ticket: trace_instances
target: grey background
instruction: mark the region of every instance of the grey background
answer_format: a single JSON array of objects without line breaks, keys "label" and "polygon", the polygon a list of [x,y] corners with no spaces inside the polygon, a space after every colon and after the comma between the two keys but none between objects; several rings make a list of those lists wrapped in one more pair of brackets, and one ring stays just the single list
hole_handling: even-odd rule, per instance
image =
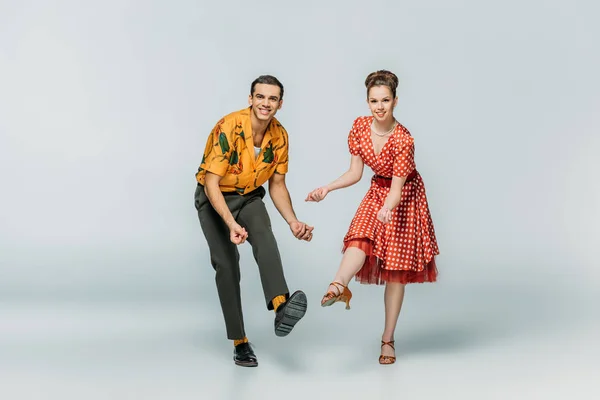
[{"label": "grey background", "polygon": [[[232,398],[243,392],[250,398],[281,398],[281,391],[322,398],[336,394],[349,398],[430,397],[451,393],[464,398],[589,398],[581,392],[597,374],[598,293],[600,277],[597,267],[600,188],[595,175],[599,169],[600,90],[597,15],[600,7],[592,1],[514,1],[328,2],[58,1],[0,1],[0,301],[0,394],[6,399],[93,398]],[[233,368],[206,248],[193,206],[194,175],[209,131],[222,115],[245,107],[251,81],[263,72],[279,76],[286,88],[283,108],[277,115],[290,133],[291,150],[288,182],[298,216],[316,227],[313,243],[299,243],[267,200],[291,287],[307,291],[310,312],[292,336],[282,340],[272,335],[272,313],[264,309],[258,275],[248,244],[242,247],[244,306],[250,340],[254,343],[262,366],[253,370]],[[319,308],[318,303],[339,264],[342,237],[368,184],[369,170],[360,185],[335,193],[318,205],[302,201],[309,191],[338,177],[349,165],[346,137],[354,117],[368,114],[363,83],[367,73],[383,68],[392,70],[400,77],[398,118],[415,136],[417,166],[424,178],[441,250],[439,284],[410,286],[396,335],[399,363],[386,369],[376,364],[383,321],[382,287],[354,286],[353,310]]]}]

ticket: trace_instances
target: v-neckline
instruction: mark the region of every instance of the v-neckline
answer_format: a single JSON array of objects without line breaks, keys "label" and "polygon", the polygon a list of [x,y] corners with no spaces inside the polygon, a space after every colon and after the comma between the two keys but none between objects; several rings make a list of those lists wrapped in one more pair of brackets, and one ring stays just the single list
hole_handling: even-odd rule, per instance
[{"label": "v-neckline", "polygon": [[[250,157],[250,161],[252,169],[256,170],[260,163],[260,157],[255,155],[253,133],[251,118],[247,118],[244,124],[245,137],[246,147],[247,152]],[[263,138],[261,142],[259,156],[264,147],[272,138],[272,133],[269,131],[272,129],[272,125],[273,121],[271,120],[267,126],[263,135]],[[250,132],[249,136],[246,132]]]},{"label": "v-neckline", "polygon": [[388,144],[394,135],[398,126],[398,124],[396,124],[393,131],[388,138],[377,154],[375,151],[375,144],[372,136],[373,134],[371,130],[371,126],[373,121],[373,116],[372,118],[371,116],[368,130],[369,140],[371,147],[372,153],[373,153],[376,159],[378,159],[380,154],[381,155]]}]

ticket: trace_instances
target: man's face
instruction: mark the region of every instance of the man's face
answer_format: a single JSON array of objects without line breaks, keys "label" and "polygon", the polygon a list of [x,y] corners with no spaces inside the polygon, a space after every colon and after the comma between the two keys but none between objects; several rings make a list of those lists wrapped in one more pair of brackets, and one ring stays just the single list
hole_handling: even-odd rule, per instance
[{"label": "man's face", "polygon": [[267,121],[274,117],[276,113],[282,106],[282,101],[280,98],[280,89],[277,85],[263,84],[256,84],[253,95],[249,95],[249,103],[255,116],[258,120]]}]

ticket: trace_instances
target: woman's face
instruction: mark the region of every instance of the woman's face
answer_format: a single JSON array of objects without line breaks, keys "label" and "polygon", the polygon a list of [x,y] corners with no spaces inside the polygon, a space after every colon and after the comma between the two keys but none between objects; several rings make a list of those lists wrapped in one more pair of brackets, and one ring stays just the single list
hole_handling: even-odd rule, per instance
[{"label": "woman's face", "polygon": [[384,124],[393,120],[393,109],[395,108],[398,99],[393,97],[391,90],[386,86],[374,86],[369,91],[367,101],[372,114],[378,122]]}]

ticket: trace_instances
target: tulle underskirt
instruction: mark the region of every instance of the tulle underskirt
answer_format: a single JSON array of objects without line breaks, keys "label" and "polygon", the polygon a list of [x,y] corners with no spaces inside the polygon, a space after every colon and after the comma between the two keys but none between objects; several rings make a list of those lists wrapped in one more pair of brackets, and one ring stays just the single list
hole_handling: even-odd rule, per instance
[{"label": "tulle underskirt", "polygon": [[408,270],[400,270],[386,269],[382,267],[382,260],[373,255],[373,242],[367,238],[357,238],[351,239],[344,243],[343,252],[350,247],[355,247],[365,252],[366,256],[365,262],[361,268],[355,276],[356,281],[363,284],[371,284],[382,285],[388,282],[393,283],[400,283],[404,284],[415,283],[436,282],[438,273],[435,261],[435,257],[426,265],[422,271]]}]

